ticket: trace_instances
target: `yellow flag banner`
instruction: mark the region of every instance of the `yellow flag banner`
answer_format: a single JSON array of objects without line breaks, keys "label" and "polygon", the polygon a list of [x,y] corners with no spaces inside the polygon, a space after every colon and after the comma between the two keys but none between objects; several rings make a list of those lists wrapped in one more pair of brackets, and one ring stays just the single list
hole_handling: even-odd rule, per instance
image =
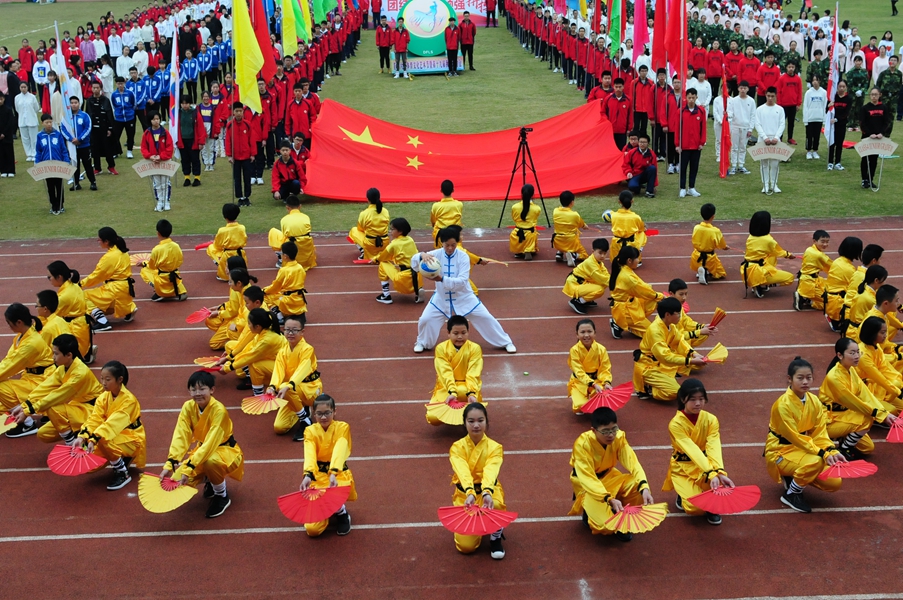
[{"label": "yellow flag banner", "polygon": [[292,55],[296,53],[298,49],[296,30],[295,13],[293,5],[293,0],[280,0],[279,4],[282,8],[283,22],[283,48],[285,55]]},{"label": "yellow flag banner", "polygon": [[263,111],[257,85],[257,75],[264,64],[264,58],[260,48],[250,19],[248,7],[245,0],[235,0],[233,29],[235,54],[235,77],[240,93],[240,101],[259,114]]}]

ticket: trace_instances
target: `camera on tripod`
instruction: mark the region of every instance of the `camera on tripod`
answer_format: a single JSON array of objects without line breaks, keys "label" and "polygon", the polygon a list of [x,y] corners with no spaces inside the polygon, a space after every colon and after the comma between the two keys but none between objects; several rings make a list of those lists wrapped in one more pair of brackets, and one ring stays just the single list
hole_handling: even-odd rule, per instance
[{"label": "camera on tripod", "polygon": [[521,127],[520,130],[520,134],[523,135],[526,133],[528,133],[533,131],[533,128],[527,127]]}]

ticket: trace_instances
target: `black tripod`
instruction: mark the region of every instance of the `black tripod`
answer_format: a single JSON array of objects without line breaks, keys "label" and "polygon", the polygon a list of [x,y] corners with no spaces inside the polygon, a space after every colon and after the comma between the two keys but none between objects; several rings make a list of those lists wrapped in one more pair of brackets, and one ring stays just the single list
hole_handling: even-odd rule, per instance
[{"label": "black tripod", "polygon": [[521,126],[519,133],[519,144],[514,163],[498,225],[500,227],[505,214],[506,206],[509,199],[515,175],[520,168],[522,176],[522,185],[527,184],[527,169],[531,170],[536,186],[536,190],[539,196],[548,225],[551,229],[551,224],[545,204],[531,152],[528,145],[527,134],[534,129]]}]

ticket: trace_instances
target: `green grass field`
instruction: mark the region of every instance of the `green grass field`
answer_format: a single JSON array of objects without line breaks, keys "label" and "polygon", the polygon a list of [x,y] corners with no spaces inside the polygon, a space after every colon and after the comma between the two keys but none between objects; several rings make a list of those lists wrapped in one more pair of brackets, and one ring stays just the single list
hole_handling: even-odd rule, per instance
[{"label": "green grass field", "polygon": [[[476,50],[476,70],[451,81],[439,76],[421,76],[410,82],[379,74],[372,30],[364,32],[358,55],[342,67],[343,76],[328,80],[320,97],[334,99],[373,116],[410,127],[450,133],[481,132],[515,127],[548,118],[582,104],[584,96],[521,48],[502,25],[497,29],[479,29]],[[805,146],[799,145],[792,163],[783,165],[779,184],[784,194],[767,198],[759,193],[761,187],[755,162],[746,161],[753,174],[720,180],[714,158],[714,138],[710,127],[709,144],[703,152],[697,188],[703,195],[700,199],[677,199],[677,176],[661,174],[657,199],[643,199],[635,206],[647,222],[696,220],[701,202],[713,202],[719,207],[718,219],[747,219],[755,210],[768,209],[777,218],[874,216],[900,214],[897,186],[903,184],[900,160],[887,160],[879,194],[859,188],[858,156],[851,150],[844,154],[845,172],[826,172],[827,143],[821,139],[821,161],[805,161]],[[159,213],[154,213],[150,183],[139,179],[130,166],[134,161],[118,159],[119,177],[105,175],[98,178],[99,191],[66,192],[66,214],[56,217],[50,215],[44,186],[31,180],[20,144],[17,140],[18,174],[15,179],[0,179],[0,205],[7,225],[0,232],[1,239],[90,237],[102,225],[111,225],[125,236],[152,235]],[[49,5],[14,3],[0,5],[0,22],[5,24],[0,40],[14,55],[24,36],[35,43],[52,35],[53,20],[60,21],[60,30],[71,29],[112,9],[116,17],[132,9],[134,2],[61,2]],[[177,234],[212,233],[221,225],[220,206],[232,199],[229,163],[220,161],[215,173],[204,173],[200,188],[183,188],[181,176],[174,177],[173,210],[166,215],[173,223]],[[361,204],[307,200],[306,207],[316,231],[347,231],[356,221]],[[879,34],[896,22],[888,19],[890,8],[885,2],[844,1],[841,18],[851,17],[863,38]],[[270,197],[268,171],[265,186],[255,186],[251,208],[244,210],[240,220],[253,232],[262,232],[277,223],[285,209]],[[609,187],[603,194],[580,196],[576,206],[586,220],[598,222],[602,211],[615,205],[620,187]],[[496,227],[501,209],[500,201],[466,203],[464,221],[470,227]],[[428,225],[429,203],[408,203],[389,207],[394,216],[405,216],[417,229]],[[804,140],[802,123],[797,123],[796,140]],[[518,141],[511,137],[512,164]],[[550,211],[557,203],[557,198],[546,200]]]}]

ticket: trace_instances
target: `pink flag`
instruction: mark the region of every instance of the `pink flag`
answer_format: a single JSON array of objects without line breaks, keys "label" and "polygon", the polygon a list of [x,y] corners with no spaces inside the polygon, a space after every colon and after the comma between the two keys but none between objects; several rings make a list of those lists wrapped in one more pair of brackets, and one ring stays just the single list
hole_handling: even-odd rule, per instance
[{"label": "pink flag", "polygon": [[[636,64],[638,58],[644,54],[645,46],[649,41],[649,37],[647,25],[646,4],[646,0],[636,0],[634,6],[634,29],[633,64]],[[651,75],[654,80],[654,73]]]}]

